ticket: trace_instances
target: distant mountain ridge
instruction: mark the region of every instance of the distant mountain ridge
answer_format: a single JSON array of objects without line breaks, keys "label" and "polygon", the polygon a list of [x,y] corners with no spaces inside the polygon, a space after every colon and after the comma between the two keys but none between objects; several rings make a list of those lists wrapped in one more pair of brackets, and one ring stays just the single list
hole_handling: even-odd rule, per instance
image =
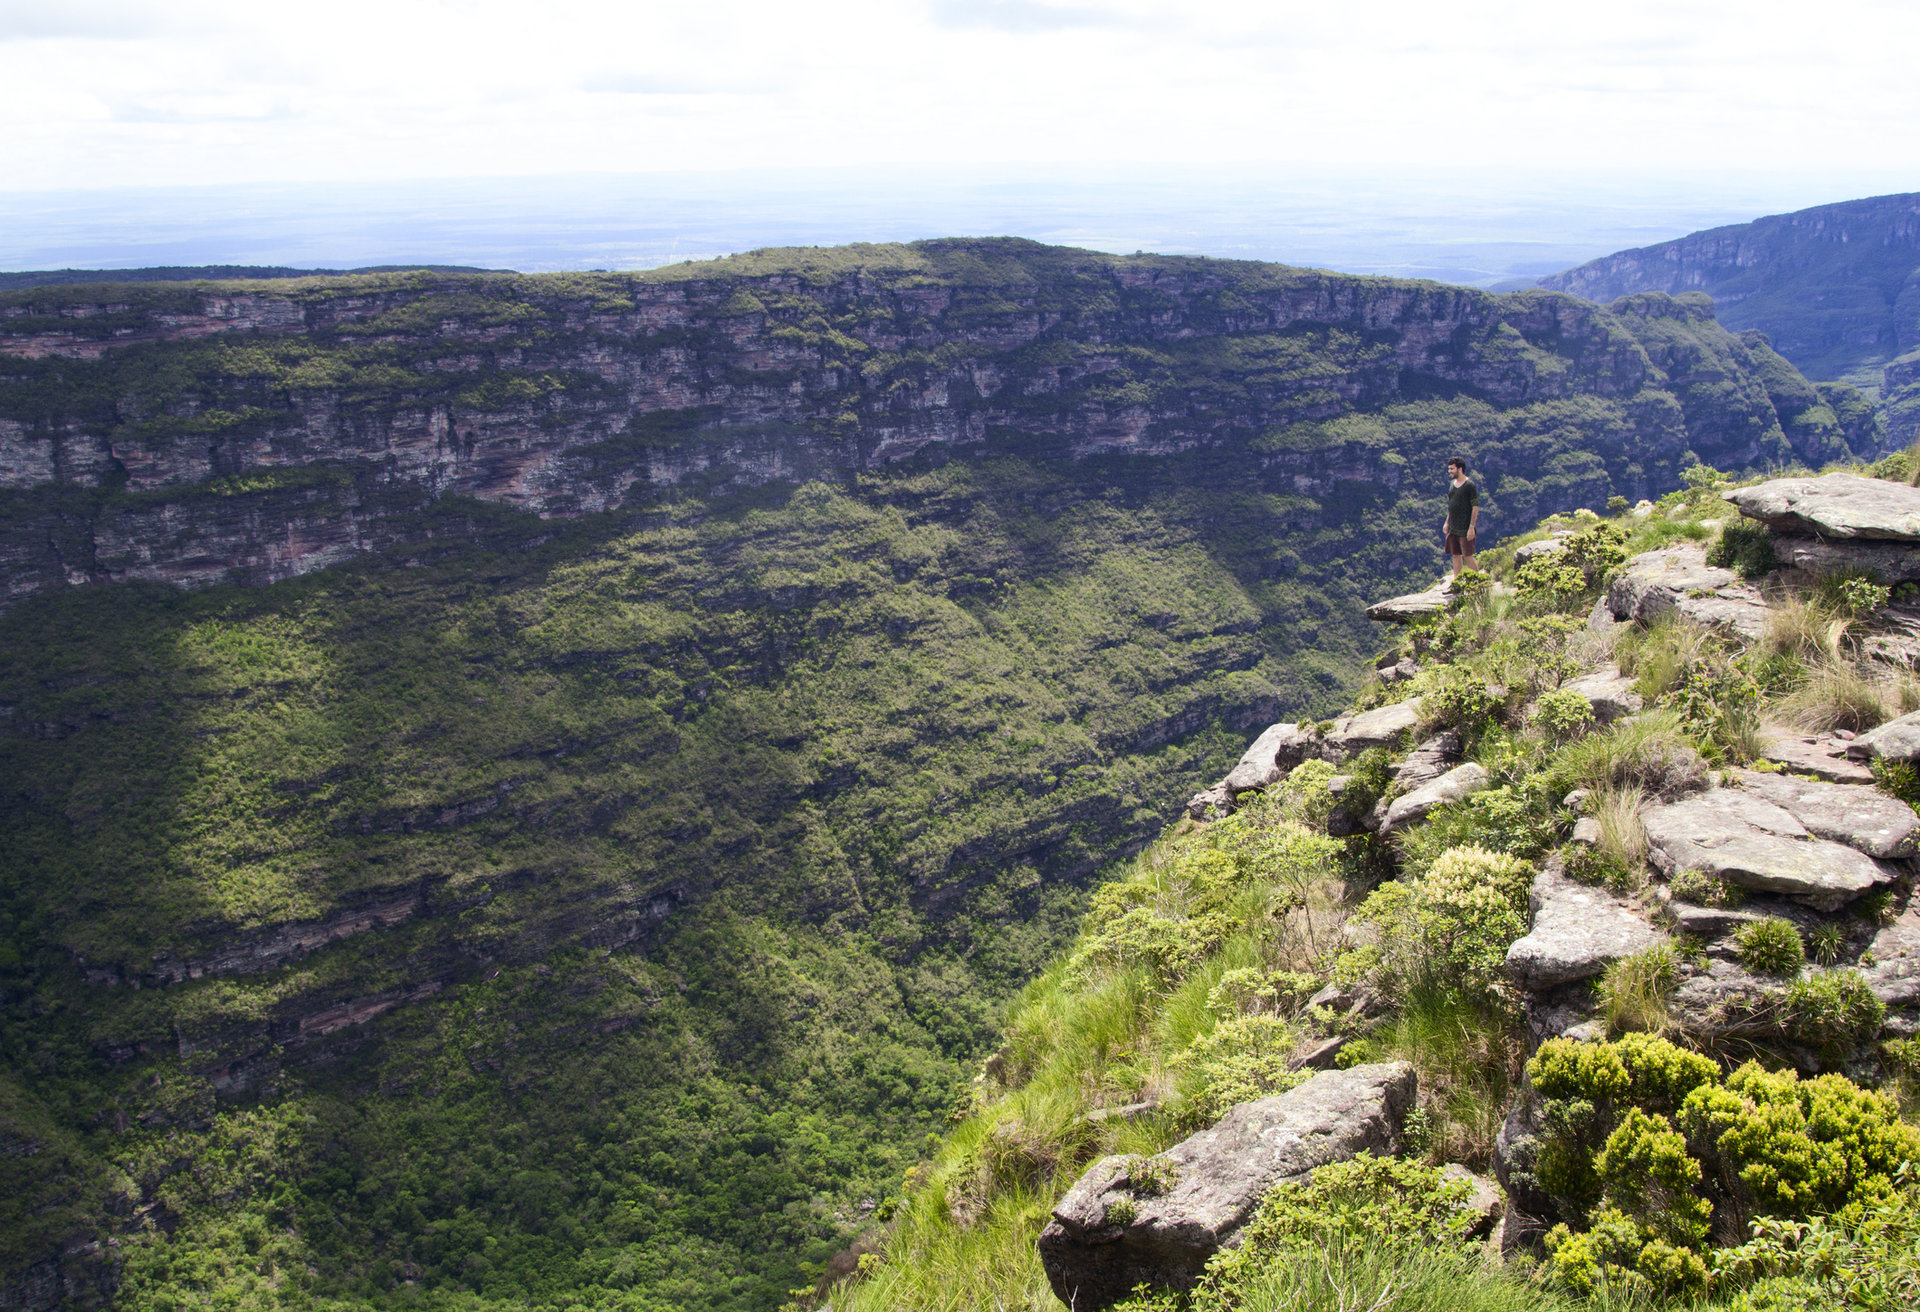
[{"label": "distant mountain ridge", "polygon": [[269,280],[414,271],[440,273],[505,272],[472,266],[394,264],[345,269],[231,265],[181,266],[158,266],[118,269],[71,269],[0,272],[0,292],[46,286],[112,283],[182,282],[224,280]]},{"label": "distant mountain ridge", "polygon": [[1732,330],[1763,330],[1775,348],[1810,378],[1884,385],[1883,369],[1920,346],[1920,193],[1904,193],[1835,203],[1708,230],[1652,246],[1619,252],[1539,280],[1541,286],[1604,302],[1636,292],[1705,292],[1714,299],[1718,320]]}]

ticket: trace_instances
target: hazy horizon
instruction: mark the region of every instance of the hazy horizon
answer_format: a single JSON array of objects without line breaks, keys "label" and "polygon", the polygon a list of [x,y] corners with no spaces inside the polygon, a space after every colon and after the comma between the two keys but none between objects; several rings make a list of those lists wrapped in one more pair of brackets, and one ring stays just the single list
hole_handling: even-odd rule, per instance
[{"label": "hazy horizon", "polygon": [[764,247],[1008,235],[1120,253],[1136,251],[1252,259],[1489,286],[1540,276],[1611,252],[1774,213],[1901,189],[1874,175],[1790,178],[1752,174],[1582,174],[1494,170],[1181,169],[1015,168],[852,168],[569,175],[351,183],[274,183],[0,192],[0,270],[224,264],[338,268],[397,263],[467,264],[532,272],[577,269],[639,269]]}]

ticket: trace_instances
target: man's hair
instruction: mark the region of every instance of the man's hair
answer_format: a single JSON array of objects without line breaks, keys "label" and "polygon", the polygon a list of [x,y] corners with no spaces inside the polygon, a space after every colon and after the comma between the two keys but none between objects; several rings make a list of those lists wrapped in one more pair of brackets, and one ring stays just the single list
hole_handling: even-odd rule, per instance
[{"label": "man's hair", "polygon": [[1464,472],[1468,469],[1468,462],[1464,457],[1456,456],[1449,459],[1447,463],[1449,468],[1457,467]]}]

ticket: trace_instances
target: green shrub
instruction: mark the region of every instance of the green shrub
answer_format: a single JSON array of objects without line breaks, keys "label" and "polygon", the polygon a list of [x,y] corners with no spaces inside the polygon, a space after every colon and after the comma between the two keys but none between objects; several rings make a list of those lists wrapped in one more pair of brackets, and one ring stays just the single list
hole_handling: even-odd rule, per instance
[{"label": "green shrub", "polygon": [[1606,510],[1611,515],[1618,515],[1624,513],[1630,509],[1631,505],[1630,501],[1624,496],[1616,494],[1608,497],[1606,504]]},{"label": "green shrub", "polygon": [[1214,1123],[1235,1104],[1286,1091],[1306,1079],[1312,1072],[1288,1070],[1288,1060],[1296,1045],[1296,1033],[1284,1020],[1268,1014],[1227,1018],[1168,1062],[1177,1079],[1180,1096],[1176,1117],[1180,1124],[1194,1130]]},{"label": "green shrub", "polygon": [[1705,786],[1707,764],[1687,739],[1676,717],[1658,713],[1636,716],[1580,738],[1561,751],[1547,773],[1553,789],[1560,795],[1575,788],[1639,788],[1648,796],[1671,799]]},{"label": "green shrub", "polygon": [[1799,930],[1790,922],[1777,917],[1767,917],[1741,925],[1735,934],[1736,957],[1745,968],[1756,973],[1785,974],[1799,970],[1805,964],[1806,956],[1804,946]]},{"label": "green shrub", "polygon": [[1561,556],[1565,564],[1580,571],[1588,587],[1595,586],[1626,560],[1626,530],[1619,525],[1605,522],[1593,522],[1568,539]]},{"label": "green shrub", "polygon": [[1564,562],[1564,552],[1537,556],[1523,563],[1513,576],[1517,593],[1524,600],[1554,607],[1562,606],[1583,595],[1587,587],[1587,577],[1578,567]]},{"label": "green shrub", "polygon": [[1363,1152],[1349,1160],[1320,1167],[1304,1182],[1278,1184],[1266,1194],[1244,1232],[1237,1254],[1214,1269],[1228,1278],[1251,1267],[1265,1265],[1283,1251],[1323,1246],[1330,1231],[1341,1231],[1379,1241],[1432,1245],[1461,1241],[1473,1219],[1465,1204],[1472,1190],[1465,1180],[1443,1180],[1437,1168]]},{"label": "green shrub", "polygon": [[1871,1203],[1855,1223],[1836,1223],[1819,1216],[1803,1222],[1762,1216],[1752,1224],[1753,1236],[1746,1244],[1714,1254],[1715,1283],[1740,1289],[1727,1306],[1728,1312],[1835,1312],[1843,1308],[1892,1310],[1920,1306],[1920,1186],[1913,1171],[1904,1167],[1898,1173],[1896,1191]]},{"label": "green shrub", "polygon": [[1478,738],[1491,727],[1493,715],[1500,705],[1499,699],[1478,675],[1461,666],[1447,665],[1432,668],[1421,675],[1422,716],[1431,728],[1457,730],[1468,742]]},{"label": "green shrub", "polygon": [[1844,1050],[1874,1037],[1885,1019],[1885,1008],[1858,971],[1832,969],[1795,982],[1789,987],[1784,1006],[1786,1028],[1796,1039],[1823,1050]]},{"label": "green shrub", "polygon": [[1616,856],[1598,847],[1571,844],[1561,850],[1563,870],[1570,879],[1593,886],[1602,886],[1617,891],[1630,891],[1636,884],[1636,873]]},{"label": "green shrub", "polygon": [[1460,847],[1478,847],[1530,861],[1538,859],[1555,841],[1555,827],[1552,800],[1543,780],[1537,774],[1524,782],[1487,789],[1431,811],[1425,822],[1395,836],[1407,873],[1422,874],[1448,852]]},{"label": "green shrub", "polygon": [[1666,1001],[1677,983],[1677,965],[1674,950],[1664,943],[1610,963],[1598,983],[1597,992],[1609,1034],[1629,1030],[1662,1033],[1670,1026]]},{"label": "green shrub", "polygon": [[1893,761],[1875,756],[1869,763],[1877,786],[1880,790],[1912,806],[1920,807],[1920,775],[1910,761]]},{"label": "green shrub", "polygon": [[1533,717],[1534,723],[1555,740],[1564,740],[1575,736],[1593,723],[1594,715],[1591,701],[1578,691],[1559,690],[1542,694],[1537,702]]},{"label": "green shrub", "polygon": [[1739,521],[1727,525],[1708,549],[1706,563],[1713,566],[1731,569],[1746,578],[1758,577],[1778,568],[1778,563],[1771,537],[1763,525]]},{"label": "green shrub", "polygon": [[1797,1218],[1826,1213],[1852,1225],[1894,1194],[1893,1174],[1920,1155],[1920,1132],[1900,1121],[1894,1101],[1833,1074],[1802,1081],[1792,1071],[1772,1073],[1751,1062],[1721,1080],[1713,1061],[1649,1035],[1631,1035],[1611,1045],[1549,1040],[1527,1066],[1545,1127],[1533,1175],[1580,1224],[1562,1224],[1549,1237],[1553,1274],[1567,1286],[1589,1295],[1696,1295],[1705,1288],[1711,1270],[1755,1272],[1764,1269],[1737,1254],[1709,1263],[1706,1250],[1715,1209],[1723,1202],[1737,1215]]},{"label": "green shrub", "polygon": [[1837,962],[1846,940],[1845,930],[1839,924],[1827,923],[1816,928],[1807,940],[1812,957],[1819,965],[1830,966]]},{"label": "green shrub", "polygon": [[1674,898],[1702,906],[1716,908],[1737,908],[1746,902],[1746,890],[1703,868],[1694,867],[1678,871],[1669,881],[1669,889]]},{"label": "green shrub", "polygon": [[1524,861],[1474,845],[1451,850],[1435,860],[1423,876],[1386,883],[1368,896],[1352,919],[1375,930],[1374,942],[1344,954],[1338,968],[1344,978],[1370,977],[1389,998],[1402,999],[1418,988],[1468,998],[1485,998],[1505,984],[1505,950],[1523,934],[1532,872]]}]

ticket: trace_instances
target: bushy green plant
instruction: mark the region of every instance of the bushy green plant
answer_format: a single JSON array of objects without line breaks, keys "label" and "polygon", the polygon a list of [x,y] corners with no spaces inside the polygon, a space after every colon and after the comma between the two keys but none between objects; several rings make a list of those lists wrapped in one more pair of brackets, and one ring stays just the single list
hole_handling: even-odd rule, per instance
[{"label": "bushy green plant", "polygon": [[1606,510],[1611,515],[1621,515],[1630,509],[1631,503],[1626,496],[1615,494],[1608,497],[1606,504]]},{"label": "bushy green plant", "polygon": [[1759,577],[1779,567],[1771,536],[1764,526],[1742,520],[1726,525],[1707,551],[1706,564],[1731,569],[1745,578]]},{"label": "bushy green plant", "polygon": [[1363,1152],[1348,1160],[1319,1168],[1304,1182],[1278,1184],[1265,1195],[1245,1230],[1237,1254],[1214,1269],[1225,1279],[1271,1262],[1281,1252],[1323,1245],[1330,1231],[1343,1231],[1379,1242],[1433,1245],[1461,1241],[1472,1219],[1466,1205],[1471,1189],[1465,1180],[1444,1180],[1436,1167]]},{"label": "bushy green plant", "polygon": [[1580,597],[1586,591],[1587,579],[1583,571],[1564,560],[1564,552],[1538,555],[1523,563],[1514,574],[1515,590],[1522,599],[1553,607],[1562,606]]},{"label": "bushy green plant", "polygon": [[1566,875],[1577,882],[1611,889],[1615,891],[1629,891],[1636,884],[1636,872],[1630,869],[1616,856],[1600,848],[1577,844],[1570,844],[1562,849],[1562,866]]},{"label": "bushy green plant", "polygon": [[1784,974],[1799,970],[1807,960],[1800,930],[1789,921],[1776,917],[1766,917],[1740,925],[1735,933],[1736,955],[1741,964],[1755,973]]},{"label": "bushy green plant", "polygon": [[1886,1009],[1859,972],[1852,970],[1827,970],[1791,983],[1784,1002],[1784,1022],[1786,1030],[1801,1042],[1825,1050],[1840,1050],[1852,1047],[1875,1036],[1885,1019]]},{"label": "bushy green plant", "polygon": [[1749,1242],[1714,1254],[1715,1284],[1738,1290],[1727,1305],[1728,1312],[1837,1312],[1840,1308],[1887,1312],[1920,1306],[1920,1181],[1909,1163],[1897,1170],[1895,1191],[1866,1207],[1857,1222],[1840,1223],[1818,1216],[1802,1221],[1767,1216],[1754,1220]]},{"label": "bushy green plant", "polygon": [[1424,989],[1477,998],[1489,995],[1504,983],[1506,947],[1526,932],[1525,912],[1532,875],[1525,861],[1478,847],[1458,847],[1437,858],[1423,876],[1391,882],[1372,892],[1352,918],[1376,931],[1374,942],[1343,955],[1340,968],[1345,978],[1370,977],[1388,997],[1403,998],[1412,990]]},{"label": "bushy green plant", "polygon": [[1814,960],[1820,965],[1830,966],[1837,962],[1846,940],[1846,932],[1840,924],[1830,922],[1818,926],[1807,938],[1807,945]]},{"label": "bushy green plant", "polygon": [[1649,1035],[1631,1035],[1611,1045],[1550,1040],[1527,1066],[1545,1126],[1533,1175],[1580,1222],[1557,1227],[1549,1239],[1555,1275],[1572,1288],[1591,1294],[1698,1294],[1722,1262],[1706,1253],[1713,1215],[1724,1204],[1736,1215],[1797,1218],[1823,1214],[1854,1224],[1894,1193],[1893,1174],[1920,1155],[1920,1132],[1902,1123],[1891,1097],[1860,1088],[1837,1074],[1802,1081],[1792,1072],[1769,1072],[1753,1061],[1722,1079],[1713,1061]]},{"label": "bushy green plant", "polygon": [[1891,588],[1864,576],[1849,576],[1834,580],[1832,584],[1836,610],[1854,619],[1863,618],[1886,606],[1891,596]]},{"label": "bushy green plant", "polygon": [[1431,811],[1424,823],[1395,836],[1405,870],[1418,875],[1448,852],[1467,845],[1504,853],[1525,861],[1535,861],[1552,846],[1555,836],[1553,809],[1549,793],[1537,775],[1517,784],[1506,784],[1484,790]]},{"label": "bushy green plant", "polygon": [[1492,718],[1501,702],[1478,674],[1457,664],[1433,667],[1419,676],[1423,718],[1432,728],[1455,730],[1471,742],[1491,727]]},{"label": "bushy green plant", "polygon": [[1669,881],[1669,890],[1675,898],[1698,905],[1715,908],[1737,908],[1746,902],[1746,890],[1714,873],[1700,867],[1690,867],[1675,873]]},{"label": "bushy green plant", "polygon": [[1884,792],[1912,806],[1920,807],[1920,775],[1911,762],[1890,760],[1882,757],[1873,757],[1869,763],[1875,780],[1875,786]]},{"label": "bushy green plant", "polygon": [[1569,739],[1593,724],[1594,714],[1591,701],[1578,691],[1558,690],[1542,694],[1536,704],[1533,718],[1536,725],[1555,740]]},{"label": "bushy green plant", "polygon": [[1595,587],[1626,560],[1626,530],[1617,524],[1602,521],[1588,524],[1570,538],[1560,556],[1566,565],[1580,571],[1587,587]]},{"label": "bushy green plant", "polygon": [[1288,1060],[1296,1044],[1297,1034],[1283,1019],[1270,1015],[1250,1015],[1227,1018],[1169,1061],[1181,1094],[1176,1116],[1181,1124],[1194,1130],[1213,1123],[1235,1105],[1288,1090],[1307,1078],[1312,1072],[1288,1070]]}]

